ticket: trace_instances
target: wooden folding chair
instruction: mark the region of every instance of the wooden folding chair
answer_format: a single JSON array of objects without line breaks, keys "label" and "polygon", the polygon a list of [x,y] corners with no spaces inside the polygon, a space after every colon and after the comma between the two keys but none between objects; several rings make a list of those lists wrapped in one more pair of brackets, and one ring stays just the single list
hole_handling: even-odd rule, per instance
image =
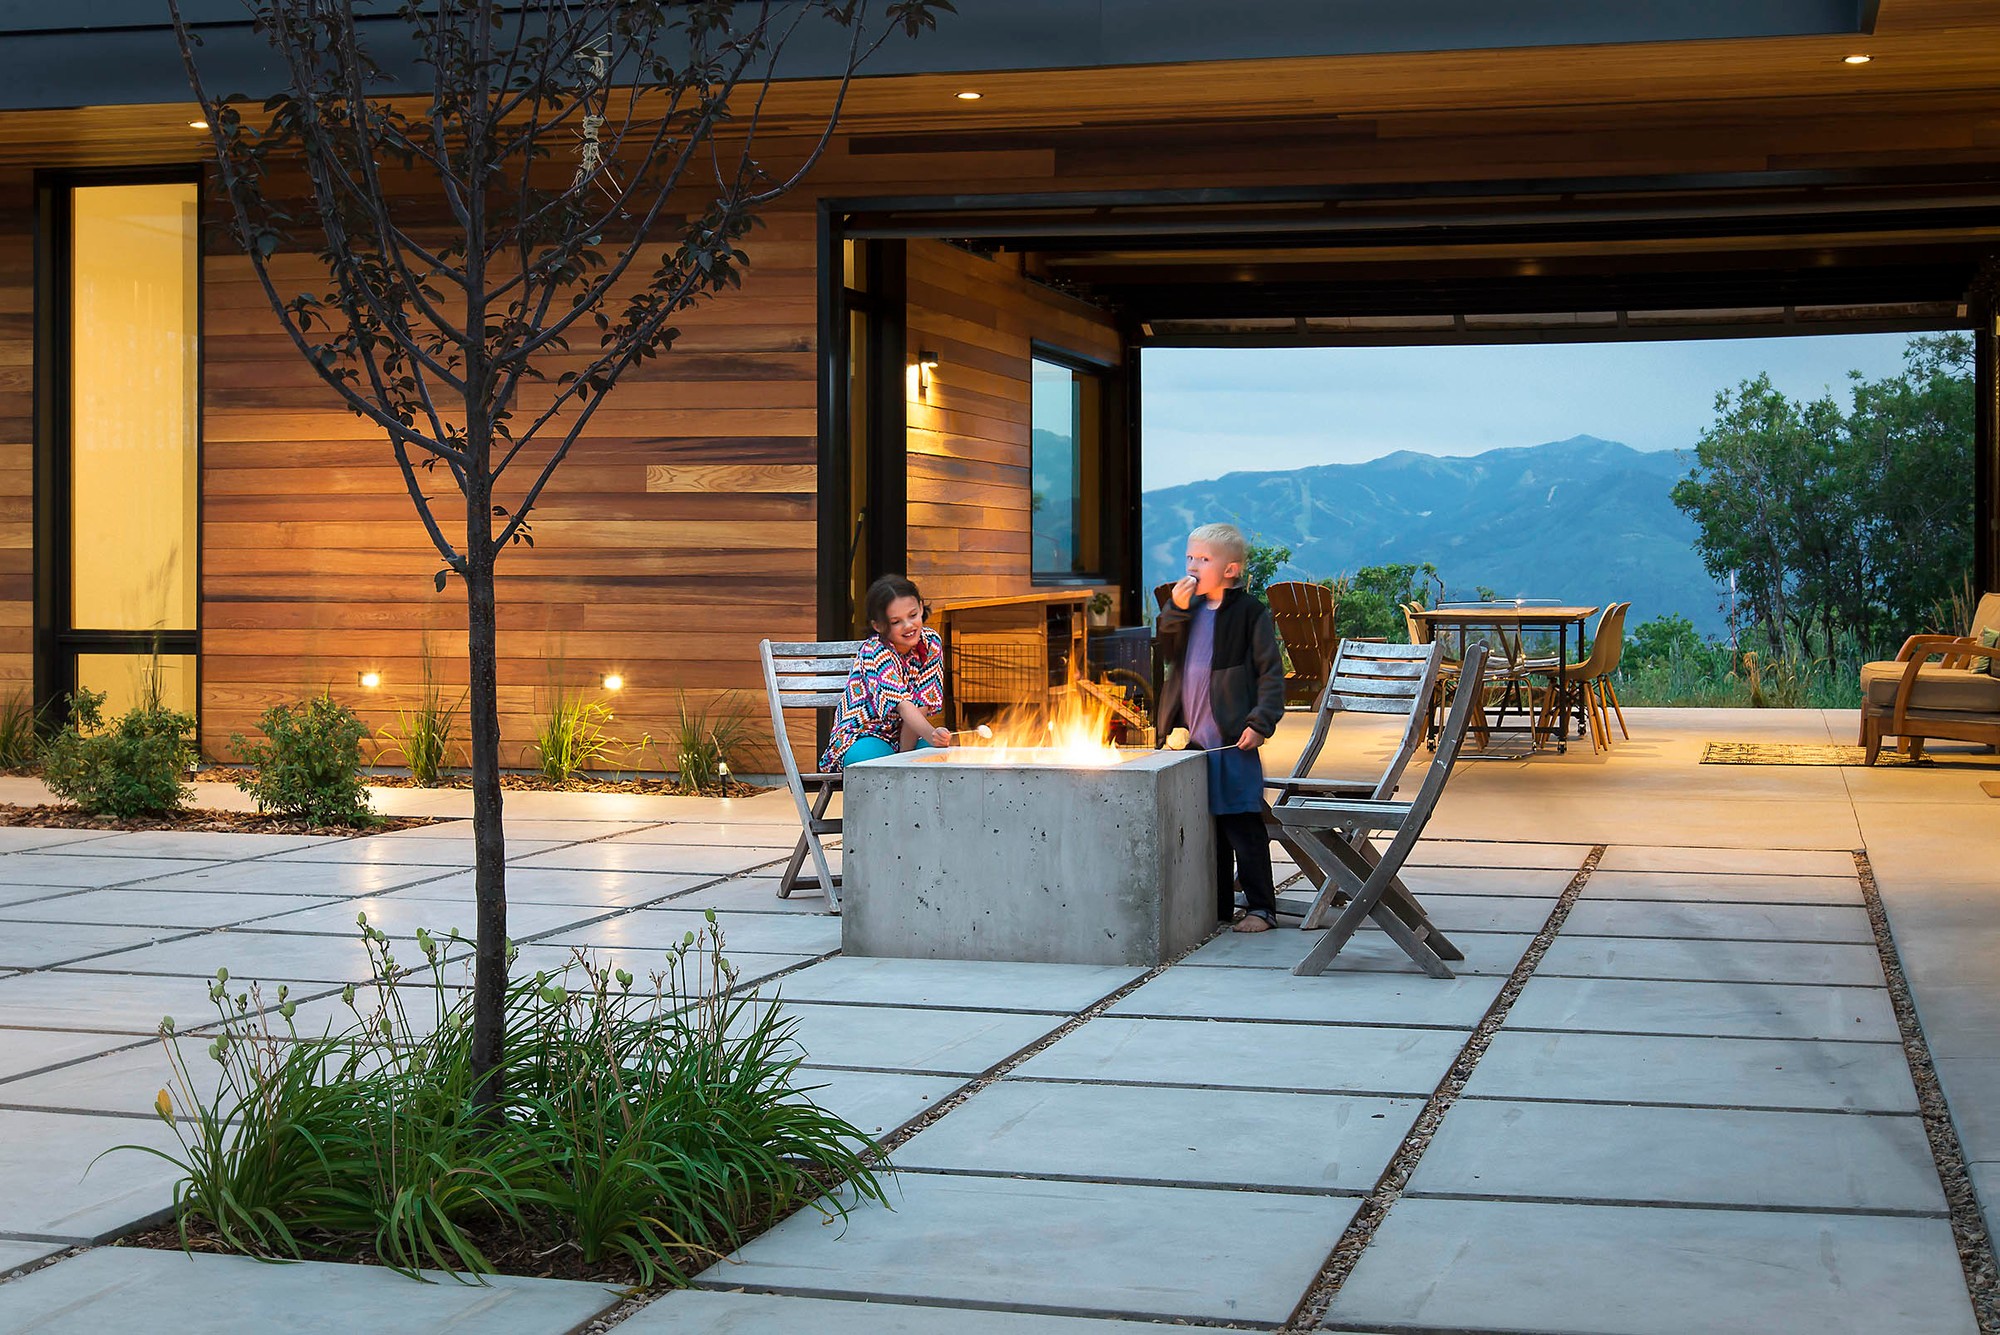
[{"label": "wooden folding chair", "polygon": [[[802,832],[776,890],[779,898],[789,898],[795,889],[818,889],[826,895],[829,913],[839,911],[840,878],[832,872],[822,838],[841,832],[841,819],[825,815],[833,797],[842,790],[842,773],[800,773],[789,738],[784,710],[834,708],[841,702],[851,666],[862,641],[808,642],[776,642],[762,640],[760,650],[776,748],[801,820]],[[800,875],[807,855],[813,859],[817,876]],[[809,804],[806,791],[814,794]]]},{"label": "wooden folding chair", "polygon": [[[1325,875],[1306,921],[1314,921],[1339,893],[1350,897],[1345,909],[1292,973],[1311,977],[1324,971],[1365,919],[1373,919],[1430,977],[1452,978],[1448,962],[1464,958],[1432,921],[1398,874],[1429,819],[1453,767],[1474,711],[1479,705],[1487,648],[1469,646],[1461,668],[1461,687],[1447,715],[1437,741],[1436,752],[1417,794],[1409,801],[1337,797],[1296,797],[1272,808],[1287,835],[1305,847]],[[1377,853],[1368,836],[1389,834],[1388,845]]]},{"label": "wooden folding chair", "polygon": [[[1272,809],[1305,797],[1348,797],[1384,801],[1392,799],[1410,760],[1427,731],[1430,697],[1436,691],[1444,662],[1443,645],[1434,643],[1408,645],[1349,640],[1341,643],[1319,700],[1313,730],[1288,777],[1265,780]],[[1374,778],[1311,778],[1335,717],[1346,712],[1404,716],[1405,727],[1383,770]],[[1267,819],[1267,830],[1317,886],[1325,883],[1326,874],[1307,848],[1287,831],[1274,814]],[[1309,912],[1302,923],[1304,930],[1323,926],[1325,914],[1338,903],[1315,900],[1316,913]]]},{"label": "wooden folding chair", "polygon": [[1300,582],[1282,582],[1269,585],[1265,592],[1277,632],[1292,666],[1286,678],[1286,705],[1309,707],[1322,692],[1339,639],[1335,627],[1337,605],[1332,591],[1322,584]]}]

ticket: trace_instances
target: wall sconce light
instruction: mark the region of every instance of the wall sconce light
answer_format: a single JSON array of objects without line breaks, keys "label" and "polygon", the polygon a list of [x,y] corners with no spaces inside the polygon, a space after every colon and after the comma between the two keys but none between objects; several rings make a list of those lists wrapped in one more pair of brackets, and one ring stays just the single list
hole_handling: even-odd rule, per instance
[{"label": "wall sconce light", "polygon": [[374,671],[367,671],[358,674],[358,682],[361,687],[371,690],[378,688],[381,683],[381,677],[379,673]]},{"label": "wall sconce light", "polygon": [[623,676],[615,672],[606,674],[602,679],[602,686],[608,691],[615,692],[622,689],[624,682]]},{"label": "wall sconce light", "polygon": [[919,389],[921,394],[927,396],[934,380],[939,363],[938,353],[931,350],[923,350],[918,353],[917,363],[919,375]]}]

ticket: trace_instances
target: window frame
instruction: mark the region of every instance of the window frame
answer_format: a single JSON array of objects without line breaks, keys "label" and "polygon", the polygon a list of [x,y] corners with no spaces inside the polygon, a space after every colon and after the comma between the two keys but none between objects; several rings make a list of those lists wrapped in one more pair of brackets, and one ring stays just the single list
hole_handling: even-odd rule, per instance
[{"label": "window frame", "polygon": [[[1076,561],[1083,569],[1066,572],[1037,570],[1033,538],[1035,521],[1032,507],[1029,516],[1029,583],[1035,588],[1097,587],[1111,582],[1103,510],[1111,471],[1107,466],[1114,436],[1113,417],[1119,368],[1114,364],[1039,340],[1031,340],[1029,377],[1030,477],[1029,489],[1032,496],[1034,362],[1044,362],[1068,369],[1074,375],[1088,376],[1096,382],[1095,409],[1088,421],[1094,438],[1088,443],[1097,454],[1092,472],[1094,496],[1078,496],[1079,519],[1083,510],[1093,504],[1099,512],[1093,552],[1081,548],[1081,523],[1078,527]],[[1077,487],[1081,494],[1086,441],[1075,441]]]},{"label": "window frame", "polygon": [[[35,173],[33,543],[34,703],[55,717],[67,717],[69,696],[77,689],[77,661],[80,655],[185,656],[193,658],[192,711],[199,727],[202,709],[205,527],[205,441],[206,173],[198,166],[46,170]],[[195,550],[191,555],[195,592],[195,626],[170,630],[120,631],[74,627],[72,600],[73,404],[74,193],[82,188],[190,184],[196,188],[194,343]]]}]

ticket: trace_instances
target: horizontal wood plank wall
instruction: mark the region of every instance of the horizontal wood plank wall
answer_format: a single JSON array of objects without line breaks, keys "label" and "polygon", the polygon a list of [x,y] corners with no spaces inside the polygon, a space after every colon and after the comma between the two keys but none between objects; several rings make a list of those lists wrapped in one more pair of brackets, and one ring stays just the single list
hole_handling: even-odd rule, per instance
[{"label": "horizontal wood plank wall", "polygon": [[33,180],[27,172],[0,171],[0,701],[17,693],[30,697],[33,687],[34,522],[33,518],[34,228]]},{"label": "horizontal wood plank wall", "polygon": [[[533,766],[532,745],[552,681],[598,696],[605,673],[624,677],[609,730],[628,747],[612,758],[616,768],[663,768],[660,749],[630,750],[648,733],[670,762],[680,696],[696,711],[741,706],[756,738],[741,764],[763,773],[774,764],[756,664],[759,638],[812,639],[816,628],[816,469],[814,215],[798,209],[772,215],[747,243],[752,262],[742,288],[675,320],[683,332],[671,351],[626,373],[558,472],[532,518],[535,547],[512,547],[499,558],[500,700],[504,763]],[[212,755],[231,755],[267,705],[329,688],[379,730],[421,692],[426,641],[453,699],[466,682],[465,594],[457,579],[434,591],[440,560],[428,541],[381,433],[350,413],[279,334],[245,258],[220,253],[206,262],[202,744]],[[442,470],[428,484],[447,534],[463,540],[463,506]],[[502,482],[500,504],[520,494],[546,456],[528,450]],[[286,262],[304,287],[314,266],[303,258]],[[374,740],[385,764],[400,762],[387,739]],[[363,672],[380,673],[378,689],[360,687]]]},{"label": "horizontal wood plank wall", "polygon": [[937,351],[940,362],[927,395],[910,379],[908,405],[907,537],[910,573],[933,603],[1012,594],[1030,590],[1030,344],[1037,341],[1113,365],[1121,358],[1121,341],[1109,314],[1025,278],[1018,254],[986,258],[935,240],[909,242],[907,349]]}]

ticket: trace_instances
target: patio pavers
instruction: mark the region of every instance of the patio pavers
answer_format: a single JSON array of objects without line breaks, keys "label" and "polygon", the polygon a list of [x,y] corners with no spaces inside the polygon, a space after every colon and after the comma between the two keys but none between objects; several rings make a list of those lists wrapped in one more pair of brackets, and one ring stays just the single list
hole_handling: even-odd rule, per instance
[{"label": "patio pavers", "polygon": [[[780,898],[774,893],[780,879],[776,876],[753,875],[724,879],[707,878],[702,888],[674,895],[669,907],[698,911],[709,909],[739,913],[825,914],[826,898],[817,892],[801,891],[787,898]],[[563,874],[602,875],[604,873],[558,873]]]},{"label": "patio pavers", "polygon": [[44,1069],[138,1043],[140,1039],[128,1036],[32,1029],[0,1028],[0,1102],[4,1102],[5,1082]]},{"label": "patio pavers", "polygon": [[81,1254],[0,1287],[0,1335],[82,1335],[157,1328],[165,1318],[211,1335],[263,1335],[278,1330],[305,1335],[343,1335],[360,1330],[375,1335],[434,1335],[468,1328],[497,1335],[567,1335],[617,1300],[615,1292],[603,1286],[556,1280],[489,1277],[479,1284],[414,1282],[385,1268],[310,1262],[274,1265],[247,1258],[106,1247]]},{"label": "patio pavers", "polygon": [[1875,944],[1708,940],[1572,936],[1566,931],[1554,940],[1538,967],[1536,976],[1573,976],[1842,985],[1880,988],[1887,985]]},{"label": "patio pavers", "polygon": [[0,884],[15,884],[101,888],[126,884],[158,876],[215,866],[214,861],[147,857],[114,858],[91,855],[87,848],[70,854],[56,851],[0,854]]},{"label": "patio pavers", "polygon": [[618,1326],[621,1335],[768,1335],[777,1331],[809,1331],[817,1335],[933,1335],[946,1330],[955,1335],[1157,1335],[1159,1326],[1148,1323],[889,1302],[851,1301],[726,1291],[685,1290],[666,1293]]},{"label": "patio pavers", "polygon": [[1442,894],[1503,895],[1548,899],[1560,898],[1575,873],[1575,866],[1553,869],[1499,867],[1419,866],[1407,864],[1399,876],[1407,887],[1421,898]]},{"label": "patio pavers", "polygon": [[[1478,1024],[1503,985],[1500,977],[1461,975],[1451,980],[1433,980],[1418,973],[1332,972],[1308,981],[1277,970],[1181,969],[1171,969],[1117,1002],[1109,1011],[1116,1015],[1242,1019],[1310,1023],[1422,1025],[1469,1029]],[[1269,1041],[1283,1043],[1286,1039],[1275,1034]]]},{"label": "patio pavers", "polygon": [[455,869],[447,866],[347,863],[282,862],[268,859],[211,865],[155,876],[132,884],[133,889],[168,892],[203,891],[238,893],[292,893],[334,897],[371,895],[448,876]]},{"label": "patio pavers", "polygon": [[45,922],[93,923],[162,928],[203,929],[252,921],[337,902],[326,898],[281,894],[237,894],[116,889],[101,889],[0,909],[0,923]]},{"label": "patio pavers", "polygon": [[798,1020],[799,1043],[809,1065],[966,1075],[980,1075],[1063,1024],[1066,1017],[1055,1015],[795,1003],[785,1002],[784,1013]]},{"label": "patio pavers", "polygon": [[[207,984],[202,978],[138,975],[115,977],[91,972],[25,972],[0,979],[0,1019],[7,1027],[88,1030],[146,1036],[156,1034],[162,1016],[173,1016],[183,1031],[215,1022],[215,1014],[207,998]],[[261,999],[267,1008],[278,1004],[269,993]]]},{"label": "patio pavers", "polygon": [[1539,1098],[1626,1103],[1673,1103],[1739,1107],[1915,1112],[1918,1101],[1901,1048],[1893,1044],[1768,1040],[1585,1033],[1527,1033],[1502,1029],[1474,1071],[1465,1089],[1466,1096],[1510,1099]]},{"label": "patio pavers", "polygon": [[1479,867],[1563,870],[1572,874],[1579,869],[1590,850],[1590,844],[1570,845],[1437,838],[1423,840],[1412,853],[1408,865],[1415,867]]},{"label": "patio pavers", "polygon": [[[1282,930],[1260,933],[1224,933],[1198,948],[1182,962],[1197,967],[1251,967],[1289,969],[1301,960],[1319,939],[1319,934],[1285,929],[1294,925],[1287,922]],[[1459,932],[1451,937],[1466,958],[1452,963],[1453,972],[1477,975],[1510,975],[1534,937],[1531,933]],[[1371,925],[1355,935],[1329,966],[1327,972],[1367,971],[1417,975],[1417,967],[1394,941]]]},{"label": "patio pavers", "polygon": [[0,885],[0,908],[36,902],[78,893],[80,888],[71,886]]},{"label": "patio pavers", "polygon": [[1508,1028],[1582,1030],[1639,1034],[1671,1034],[1757,1038],[1789,1038],[1898,1043],[1900,1035],[1886,991],[1782,984],[1537,977],[1530,978],[1508,1016]]},{"label": "patio pavers", "polygon": [[[366,913],[368,924],[392,937],[413,939],[420,928],[442,937],[455,927],[468,937],[476,928],[476,912],[472,900],[427,900],[400,894],[336,901],[277,917],[261,919],[257,925],[267,931],[359,937],[358,914]],[[509,936],[517,940],[563,930],[616,910],[585,906],[509,903],[507,916]]]},{"label": "patio pavers", "polygon": [[0,966],[19,969],[37,969],[148,944],[176,934],[174,929],[83,923],[25,921],[0,921]]},{"label": "patio pavers", "polygon": [[1343,1197],[912,1173],[899,1177],[889,1196],[895,1208],[857,1205],[842,1227],[826,1227],[811,1210],[792,1216],[698,1278],[703,1287],[749,1287],[811,1294],[929,1299],[1052,1313],[1197,1318],[1276,1324],[1287,1318],[1360,1202]]},{"label": "patio pavers", "polygon": [[[178,936],[169,940],[87,959],[70,965],[67,971],[113,974],[151,974],[207,979],[220,968],[228,968],[233,981],[258,980],[274,984],[339,983],[367,978],[372,972],[366,947],[355,929],[343,936],[264,931],[252,926]],[[470,944],[447,945],[447,953],[469,953]]]},{"label": "patio pavers", "polygon": [[1787,905],[1608,901],[1575,904],[1564,927],[1565,933],[1607,936],[1702,938],[1737,941],[1757,940],[1862,943],[1873,947],[1874,935],[1867,913],[1860,905]]},{"label": "patio pavers", "polygon": [[[504,877],[509,905],[530,903],[617,907],[635,907],[660,901],[713,882],[715,878],[706,874],[666,874],[647,872],[601,872],[509,866]],[[412,885],[399,894],[399,898],[472,901],[475,893],[474,875],[469,869]]]},{"label": "patio pavers", "polygon": [[1812,876],[1853,877],[1855,869],[1853,857],[1848,851],[1824,849],[1654,846],[1620,843],[1609,846],[1597,866],[1600,871],[1659,871]]},{"label": "patio pavers", "polygon": [[869,1137],[878,1140],[933,1109],[968,1084],[964,1076],[815,1068],[800,1071],[792,1082],[802,1098],[842,1118]]},{"label": "patio pavers", "polygon": [[[428,866],[471,868],[474,861],[474,844],[468,833],[452,837],[436,837],[420,839],[392,839],[386,836],[343,840],[273,855],[270,862],[321,862],[341,864]],[[507,840],[505,852],[510,863],[559,846],[560,840]]]},{"label": "patio pavers", "polygon": [[1798,1209],[1944,1213],[1946,1205],[1923,1126],[1915,1115],[1873,1115],[1463,1100],[1452,1108],[1428,1147],[1408,1188],[1411,1195],[1507,1196]]},{"label": "patio pavers", "polygon": [[117,832],[83,843],[68,841],[43,848],[53,856],[85,855],[158,859],[237,860],[340,842],[344,836],[275,834],[244,831],[228,832],[156,830]]},{"label": "patio pavers", "polygon": [[[0,1194],[0,1233],[83,1243],[122,1232],[134,1222],[168,1208],[178,1171],[155,1155],[136,1150],[105,1152],[125,1143],[178,1152],[178,1141],[158,1118],[136,1118],[0,1109],[0,1180],[9,1188]],[[0,1286],[0,1297],[8,1293],[10,1286]]]},{"label": "patio pavers", "polygon": [[1134,1019],[1105,1014],[1066,1035],[1016,1068],[1016,1077],[1076,1081],[1090,1080],[1293,1090],[1343,1091],[1428,1096],[1448,1069],[1464,1044],[1464,1035],[1450,1030],[1351,1026],[1273,1026],[1260,1023],[1182,1019]]},{"label": "patio pavers", "polygon": [[50,1242],[32,1242],[0,1238],[0,1277],[5,1277],[11,1273],[64,1249],[63,1244]]},{"label": "patio pavers", "polygon": [[[668,948],[684,940],[688,932],[699,933],[710,927],[704,913],[666,908],[637,910],[559,931],[549,937],[547,944],[613,946],[647,949]],[[717,925],[722,929],[726,949],[799,953],[823,953],[840,948],[840,922],[833,917],[760,914],[717,915]],[[597,916],[578,912],[573,917]]]},{"label": "patio pavers", "polygon": [[1830,876],[1761,874],[1724,874],[1708,872],[1606,871],[1599,869],[1584,886],[1581,899],[1708,901],[1728,903],[1809,903],[1862,905],[1863,901],[1855,875]]},{"label": "patio pavers", "polygon": [[775,848],[736,848],[712,845],[673,845],[650,842],[641,844],[608,840],[600,842],[575,844],[542,852],[526,852],[516,860],[521,866],[607,871],[644,869],[678,873],[734,874],[777,861],[782,862],[790,850]]},{"label": "patio pavers", "polygon": [[0,826],[0,854],[88,842],[108,838],[111,832],[87,829],[50,828],[29,826]]},{"label": "patio pavers", "polygon": [[1776,1330],[1876,1334],[1889,1331],[1971,1335],[1976,1328],[1949,1224],[1941,1219],[1535,1203],[1403,1199],[1392,1208],[1328,1313],[1331,1329],[1482,1330],[1619,1335],[1764,1335]]},{"label": "patio pavers", "polygon": [[1109,1181],[1195,1184],[1363,1195],[1373,1186],[1422,1107],[1422,1100],[1311,1093],[1002,1080],[972,1095],[964,1104],[902,1146],[893,1157],[899,1168]]},{"label": "patio pavers", "polygon": [[[93,1057],[41,1073],[0,1083],[0,1105],[86,1113],[122,1114],[150,1121],[156,1120],[155,1101],[160,1090],[167,1088],[178,1105],[183,1100],[168,1056],[161,1042],[155,1041]],[[221,1079],[221,1068],[207,1056],[205,1042],[196,1037],[185,1042],[182,1053],[191,1078],[205,1096],[211,1095]],[[193,1110],[179,1106],[177,1115],[188,1116]],[[106,1171],[115,1167],[114,1160],[106,1160]]]},{"label": "patio pavers", "polygon": [[838,1003],[1068,1013],[1080,1011],[1140,976],[1144,971],[1135,967],[915,959],[839,957],[819,963],[784,980],[784,1000]]}]

